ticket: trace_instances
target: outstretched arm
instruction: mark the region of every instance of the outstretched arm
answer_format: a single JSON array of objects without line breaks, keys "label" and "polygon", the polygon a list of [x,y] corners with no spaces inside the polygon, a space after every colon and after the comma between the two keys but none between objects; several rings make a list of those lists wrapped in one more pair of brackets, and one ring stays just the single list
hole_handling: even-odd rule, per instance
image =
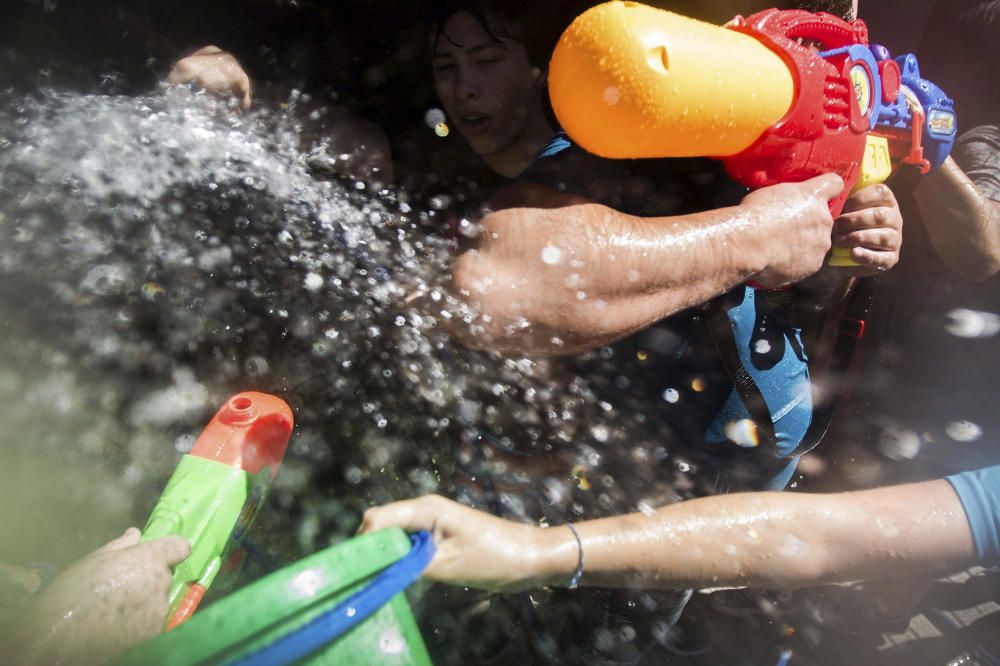
[{"label": "outstretched arm", "polygon": [[818,271],[830,246],[832,221],[827,204],[844,186],[836,175],[825,175],[802,183],[777,185],[751,193],[737,206],[697,214],[655,218],[640,218],[536,186],[523,186],[521,194],[527,205],[499,210],[485,217],[479,246],[460,255],[452,268],[456,290],[480,312],[471,329],[454,332],[462,342],[472,347],[536,353],[569,353],[609,343],[675,312],[706,301],[751,278],[774,287],[796,281]]},{"label": "outstretched arm", "polygon": [[[633,514],[575,524],[586,560],[581,585],[623,587],[747,586],[790,587],[938,570],[967,564],[976,556],[971,532],[958,496],[946,480],[841,494],[753,493],[726,495],[693,500],[665,507],[650,515]],[[439,497],[431,496],[369,510],[364,517],[363,532],[397,525],[410,530],[427,529],[434,532],[438,550],[426,575],[450,583],[504,591],[522,590],[545,585],[567,585],[577,568],[579,551],[575,537],[566,527],[539,528],[503,520]]]},{"label": "outstretched arm", "polygon": [[987,279],[1000,271],[1000,202],[987,197],[950,156],[940,168],[923,178],[914,193],[932,246],[944,263],[956,273],[967,280],[980,281]]}]

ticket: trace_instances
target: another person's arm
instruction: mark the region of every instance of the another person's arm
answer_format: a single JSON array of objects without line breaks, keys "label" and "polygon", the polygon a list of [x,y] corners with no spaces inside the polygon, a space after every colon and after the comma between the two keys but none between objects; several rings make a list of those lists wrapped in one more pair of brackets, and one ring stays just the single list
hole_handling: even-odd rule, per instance
[{"label": "another person's arm", "polygon": [[[755,586],[774,588],[956,569],[984,556],[978,529],[976,541],[965,513],[983,515],[967,503],[1000,503],[1000,483],[988,491],[993,496],[980,501],[963,491],[961,500],[948,480],[838,494],[752,493],[726,495],[693,500],[665,507],[650,515],[633,514],[575,524],[585,560],[581,585],[618,587]],[[425,529],[433,531],[439,549],[426,574],[431,578],[455,584],[509,592],[546,585],[567,585],[578,567],[580,549],[572,532],[566,527],[540,528],[506,521],[433,495],[369,510],[364,517],[363,532],[397,525],[410,530]],[[994,513],[992,531],[997,532],[997,519]]]},{"label": "another person's arm", "polygon": [[139,543],[140,531],[132,527],[123,535],[79,561],[56,578],[42,593],[0,649],[0,662],[12,665],[72,663],[78,665],[102,664],[163,631],[168,613],[167,596],[171,580],[171,567],[183,561],[191,552],[188,544],[182,537],[170,537]]},{"label": "another person's arm", "polygon": [[[1000,271],[1000,202],[990,197],[949,157],[941,167],[921,180],[915,194],[930,241],[935,251],[945,264],[961,277],[973,281],[985,280]],[[1000,194],[997,165],[986,165],[990,170],[989,174],[983,173],[982,177],[992,177]],[[993,153],[992,161],[1000,160],[1000,153]]]},{"label": "another person's arm", "polygon": [[702,303],[751,278],[773,287],[798,281],[818,271],[831,244],[831,228],[838,244],[852,248],[852,255],[868,273],[893,267],[898,257],[901,222],[897,204],[887,188],[869,188],[852,197],[853,207],[833,225],[826,203],[843,188],[840,180],[831,174],[802,183],[780,185],[752,192],[737,206],[695,214],[643,219],[540,186],[518,186],[515,206],[507,202],[484,218],[478,246],[461,254],[452,268],[455,290],[480,313],[470,328],[456,326],[454,333],[463,344],[476,348],[533,353],[570,353],[612,342],[680,310]]}]

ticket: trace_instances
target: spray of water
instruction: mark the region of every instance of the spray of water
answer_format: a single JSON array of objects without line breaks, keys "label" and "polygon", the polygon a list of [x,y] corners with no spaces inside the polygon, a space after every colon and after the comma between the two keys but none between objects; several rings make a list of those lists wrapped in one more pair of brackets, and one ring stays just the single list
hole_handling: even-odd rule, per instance
[{"label": "spray of water", "polygon": [[[635,508],[613,473],[627,463],[635,495],[652,494],[650,460],[667,456],[662,439],[643,441],[636,421],[595,397],[585,379],[554,363],[467,351],[451,341],[448,329],[472,321],[472,313],[446,291],[450,252],[436,208],[366,182],[324,178],[312,167],[339,159],[336,145],[305,146],[307,132],[295,118],[296,94],[283,112],[236,113],[225,104],[178,88],[140,98],[58,93],[8,94],[0,100],[0,302],[8,334],[1,353],[15,370],[4,375],[7,394],[28,402],[52,430],[58,418],[90,413],[88,428],[66,428],[49,440],[50,454],[97,460],[109,467],[117,504],[140,523],[174,465],[215,407],[233,391],[255,389],[280,393],[294,408],[299,426],[263,517],[260,537],[292,559],[352,532],[362,509],[371,504],[434,491],[505,505],[507,513],[535,520],[562,520]],[[484,468],[511,482],[484,489]]]}]

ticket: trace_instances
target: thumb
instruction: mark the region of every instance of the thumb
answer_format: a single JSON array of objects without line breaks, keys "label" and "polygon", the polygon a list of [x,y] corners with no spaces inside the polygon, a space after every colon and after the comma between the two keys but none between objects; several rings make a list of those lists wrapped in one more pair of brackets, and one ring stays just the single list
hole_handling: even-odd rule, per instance
[{"label": "thumb", "polygon": [[139,541],[141,533],[137,527],[129,527],[122,535],[97,549],[93,554],[97,554],[121,550],[136,545]]},{"label": "thumb", "polygon": [[813,178],[804,182],[804,184],[810,186],[815,196],[822,197],[827,201],[832,200],[842,193],[845,185],[843,180],[838,174],[832,173],[828,173]]},{"label": "thumb", "polygon": [[442,497],[430,496],[412,500],[401,501],[370,509],[365,512],[362,525],[358,533],[367,533],[391,527],[399,527],[411,532],[423,529],[429,530],[433,529],[436,519],[436,514],[430,505],[440,502],[447,502]]},{"label": "thumb", "polygon": [[167,536],[140,544],[136,547],[142,550],[143,554],[161,561],[168,566],[174,566],[185,560],[191,553],[191,546],[185,538],[178,536]]}]

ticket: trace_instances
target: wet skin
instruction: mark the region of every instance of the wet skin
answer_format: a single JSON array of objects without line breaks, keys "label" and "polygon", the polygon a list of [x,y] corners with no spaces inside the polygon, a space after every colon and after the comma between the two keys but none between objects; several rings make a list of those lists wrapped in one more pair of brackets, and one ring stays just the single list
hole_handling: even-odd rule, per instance
[{"label": "wet skin", "polygon": [[182,537],[170,537],[139,543],[140,531],[131,527],[120,537],[84,558],[57,577],[43,593],[0,653],[0,662],[11,664],[66,664],[83,665],[104,663],[131,647],[160,633],[165,625],[167,610],[167,595],[171,579],[171,567],[184,560],[191,552],[188,544]]}]

